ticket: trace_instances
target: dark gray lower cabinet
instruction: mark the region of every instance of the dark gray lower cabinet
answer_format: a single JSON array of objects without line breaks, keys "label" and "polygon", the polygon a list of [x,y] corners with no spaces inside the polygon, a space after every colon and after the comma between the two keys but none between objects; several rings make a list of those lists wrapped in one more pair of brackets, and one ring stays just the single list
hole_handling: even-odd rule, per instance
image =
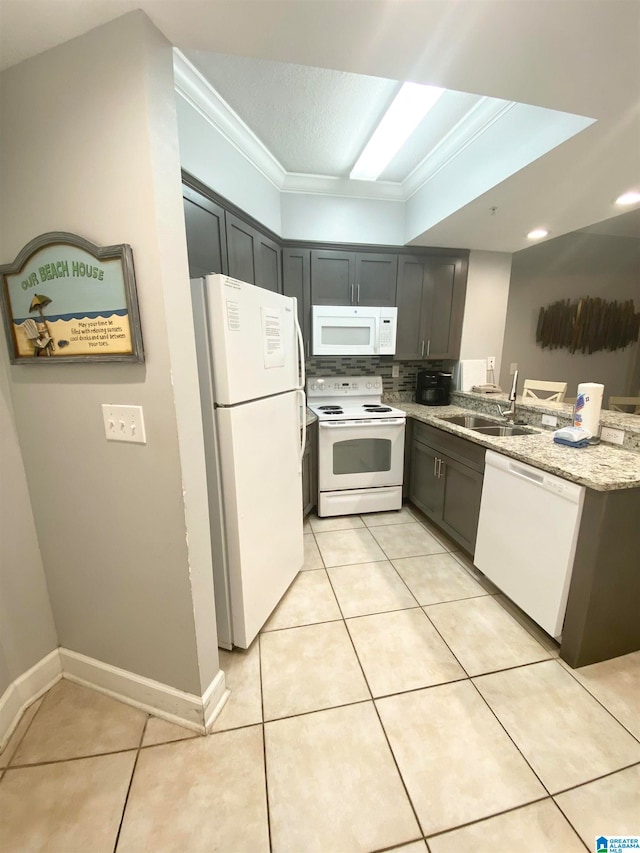
[{"label": "dark gray lower cabinet", "polygon": [[307,433],[302,465],[303,518],[308,514],[317,506],[317,421],[307,426]]},{"label": "dark gray lower cabinet", "polygon": [[468,553],[474,555],[483,480],[485,450],[480,446],[448,433],[418,422],[414,422],[412,431],[409,494],[410,500]]}]

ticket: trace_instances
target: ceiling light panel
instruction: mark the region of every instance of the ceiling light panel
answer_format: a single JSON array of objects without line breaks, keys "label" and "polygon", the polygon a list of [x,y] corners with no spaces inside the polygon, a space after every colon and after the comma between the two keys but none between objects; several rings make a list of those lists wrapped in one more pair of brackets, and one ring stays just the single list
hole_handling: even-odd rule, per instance
[{"label": "ceiling light panel", "polygon": [[411,83],[404,83],[363,151],[350,174],[352,180],[376,180],[387,165],[446,90],[442,88]]}]

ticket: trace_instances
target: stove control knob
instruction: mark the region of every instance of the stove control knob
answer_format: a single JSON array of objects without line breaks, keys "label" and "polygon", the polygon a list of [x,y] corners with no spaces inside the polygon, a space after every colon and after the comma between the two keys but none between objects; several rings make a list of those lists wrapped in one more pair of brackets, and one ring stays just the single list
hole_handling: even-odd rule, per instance
[{"label": "stove control knob", "polygon": [[366,386],[368,390],[372,388],[372,385],[369,381]]},{"label": "stove control knob", "polygon": [[380,384],[379,382],[376,382],[375,381],[374,386],[376,389],[379,388]]},{"label": "stove control knob", "polygon": [[311,387],[311,390],[315,391],[317,389],[317,385],[314,383],[312,383],[310,387]]}]

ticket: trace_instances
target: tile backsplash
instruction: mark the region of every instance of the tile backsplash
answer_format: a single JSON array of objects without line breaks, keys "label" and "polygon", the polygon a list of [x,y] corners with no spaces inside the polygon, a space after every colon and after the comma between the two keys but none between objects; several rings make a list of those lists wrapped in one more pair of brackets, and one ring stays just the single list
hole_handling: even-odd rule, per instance
[{"label": "tile backsplash", "polygon": [[[447,368],[448,362],[436,361],[395,362],[391,356],[345,356],[343,357],[311,357],[306,360],[306,371],[308,376],[373,376],[380,375],[383,380],[384,393],[399,393],[406,394],[415,392],[417,373],[420,369],[431,369],[438,370]],[[394,364],[399,367],[399,377],[392,377],[392,368]]]}]

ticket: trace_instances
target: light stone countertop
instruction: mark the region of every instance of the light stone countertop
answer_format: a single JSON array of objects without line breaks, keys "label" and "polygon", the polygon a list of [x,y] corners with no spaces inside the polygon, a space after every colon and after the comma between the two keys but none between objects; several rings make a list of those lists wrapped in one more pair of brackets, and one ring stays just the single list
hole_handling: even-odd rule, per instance
[{"label": "light stone countertop", "polygon": [[316,415],[308,408],[306,408],[306,423],[307,427],[311,424],[318,420],[317,415]]},{"label": "light stone countertop", "polygon": [[[455,405],[430,407],[403,400],[395,403],[414,419],[467,439],[492,450],[598,491],[607,491],[640,487],[640,453],[604,443],[584,448],[574,448],[553,443],[553,429],[538,429],[536,434],[505,437],[490,436],[444,421],[443,417],[478,413],[477,409],[465,408]],[[495,418],[497,423],[506,423],[499,418]]]}]

